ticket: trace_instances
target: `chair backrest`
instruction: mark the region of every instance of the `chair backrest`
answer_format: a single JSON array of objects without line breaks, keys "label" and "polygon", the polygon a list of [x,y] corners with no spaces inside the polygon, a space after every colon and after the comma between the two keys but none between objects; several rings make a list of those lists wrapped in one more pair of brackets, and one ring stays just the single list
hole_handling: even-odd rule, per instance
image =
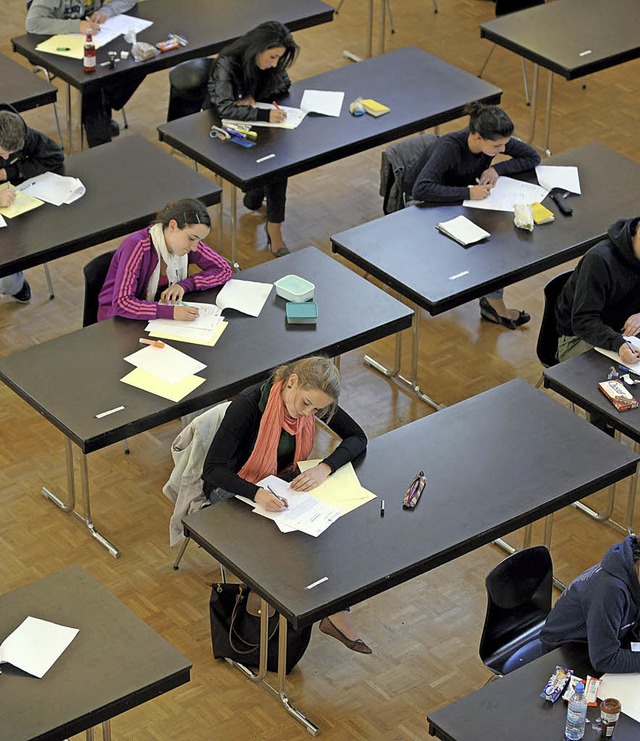
[{"label": "chair backrest", "polygon": [[514,648],[518,648],[522,639],[528,640],[535,637],[531,630],[539,630],[551,608],[553,578],[551,557],[547,548],[541,545],[517,551],[497,565],[485,579],[488,601],[484,627],[480,643],[479,653],[483,662],[495,670],[491,665],[492,658],[502,656],[506,660]]},{"label": "chair backrest", "polygon": [[97,322],[98,304],[98,298],[106,277],[114,254],[117,251],[115,249],[97,256],[83,267],[85,290],[83,316],[83,327],[88,326]]},{"label": "chair backrest", "polygon": [[385,214],[400,210],[405,207],[410,199],[414,184],[420,172],[432,154],[438,140],[437,135],[429,133],[408,138],[390,145],[382,154],[380,193],[383,197],[383,210]]},{"label": "chair backrest", "polygon": [[497,17],[518,11],[544,4],[546,0],[496,0],[496,6],[495,13]]},{"label": "chair backrest", "polygon": [[170,86],[169,102],[167,116],[167,122],[181,117],[195,113],[201,110],[205,101],[207,93],[207,85],[214,60],[210,58],[196,58],[179,64],[172,68],[169,74]]},{"label": "chair backrest", "polygon": [[548,281],[544,288],[544,308],[537,342],[536,351],[537,356],[542,365],[546,368],[552,367],[558,363],[557,356],[558,336],[555,313],[557,299],[574,270],[570,270],[557,275]]}]

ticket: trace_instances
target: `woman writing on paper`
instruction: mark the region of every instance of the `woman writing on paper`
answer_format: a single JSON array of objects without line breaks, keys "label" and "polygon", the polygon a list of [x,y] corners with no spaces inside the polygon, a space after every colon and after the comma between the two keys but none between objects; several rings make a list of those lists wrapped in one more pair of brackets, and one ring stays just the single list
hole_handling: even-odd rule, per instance
[{"label": "woman writing on paper", "polygon": [[[286,113],[278,108],[267,110],[254,107],[257,102],[272,103],[283,97],[288,91],[291,83],[287,71],[294,62],[298,52],[298,47],[288,29],[278,21],[269,21],[259,25],[223,49],[213,65],[208,86],[208,100],[204,107],[214,108],[219,117],[248,123],[260,121],[276,124],[285,121]],[[267,248],[278,257],[289,252],[283,240],[281,225],[284,221],[287,179],[247,192],[244,197],[244,205],[251,210],[260,209],[265,195],[267,200],[267,219],[266,226]]]},{"label": "woman writing on paper", "polygon": [[[130,235],[123,241],[113,257],[99,297],[98,321],[117,316],[134,319],[152,320],[157,318],[183,320],[194,320],[198,315],[197,308],[182,305],[181,301],[185,292],[205,290],[224,284],[232,278],[232,270],[225,260],[202,241],[209,234],[211,222],[205,206],[194,198],[167,203],[157,214],[151,226]],[[189,277],[188,270],[190,263],[201,269]]]},{"label": "woman writing on paper", "polygon": [[[269,380],[244,389],[231,403],[207,453],[203,469],[204,493],[213,503],[239,494],[253,500],[266,509],[279,512],[288,503],[279,499],[270,491],[256,484],[266,476],[276,474],[291,481],[291,488],[297,491],[311,491],[341,466],[352,461],[366,449],[367,439],[362,429],[337,403],[341,391],[338,369],[329,359],[322,357],[309,357],[278,368]],[[328,425],[342,440],[336,450],[314,467],[296,475],[297,462],[308,459],[314,446],[316,415],[325,420]],[[371,650],[357,635],[348,612],[344,611],[323,619],[319,626],[321,631],[338,639],[349,648],[360,653],[370,654]]]},{"label": "woman writing on paper", "polygon": [[[412,195],[415,200],[436,204],[460,203],[465,200],[482,200],[489,196],[500,175],[511,175],[535,168],[540,162],[540,156],[531,146],[513,136],[514,126],[507,114],[499,107],[475,102],[466,107],[470,118],[468,127],[440,137],[432,153],[419,174],[414,185]],[[513,329],[530,321],[530,316],[527,312],[507,308],[503,299],[504,289],[499,289],[480,299],[481,317],[488,321]],[[494,158],[501,153],[507,155],[511,159],[494,164]]]}]

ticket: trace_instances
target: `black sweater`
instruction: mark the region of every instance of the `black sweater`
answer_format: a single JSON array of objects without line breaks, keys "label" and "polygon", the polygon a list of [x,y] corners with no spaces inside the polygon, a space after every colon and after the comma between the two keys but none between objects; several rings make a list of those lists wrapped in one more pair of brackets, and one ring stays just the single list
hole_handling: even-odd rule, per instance
[{"label": "black sweater", "polygon": [[[255,444],[264,408],[260,403],[264,384],[256,384],[243,391],[232,401],[212,442],[206,457],[203,469],[203,492],[208,497],[213,489],[218,488],[253,499],[260,487],[239,477],[237,473],[247,461]],[[333,453],[323,460],[334,472],[343,465],[353,460],[366,449],[367,437],[360,427],[342,408],[338,407],[327,425],[343,440]],[[278,470],[282,470],[293,463],[293,446],[289,446],[284,456],[278,455]]]},{"label": "black sweater", "polygon": [[[16,185],[31,177],[50,171],[59,174],[64,174],[64,151],[57,143],[47,136],[27,126],[23,119],[25,130],[25,143],[22,149],[10,155],[6,160],[0,157],[0,169],[5,169],[7,175],[6,180]],[[17,113],[12,106],[0,103],[0,110],[5,110]]]},{"label": "black sweater", "polygon": [[566,284],[556,304],[556,322],[559,335],[575,336],[593,345],[617,352],[625,342],[621,331],[627,319],[633,314],[640,312],[640,261],[633,251],[632,238],[638,218],[626,220],[619,220],[609,228],[607,238],[594,246],[583,257]]},{"label": "black sweater", "polygon": [[[431,155],[418,176],[414,185],[412,195],[415,200],[432,203],[458,203],[470,198],[469,186],[474,185],[482,173],[491,166],[493,158],[482,153],[474,154],[468,147],[469,127],[440,137]],[[499,175],[510,175],[533,169],[540,163],[540,156],[532,147],[516,137],[511,137],[503,152],[512,159],[492,165]]]}]

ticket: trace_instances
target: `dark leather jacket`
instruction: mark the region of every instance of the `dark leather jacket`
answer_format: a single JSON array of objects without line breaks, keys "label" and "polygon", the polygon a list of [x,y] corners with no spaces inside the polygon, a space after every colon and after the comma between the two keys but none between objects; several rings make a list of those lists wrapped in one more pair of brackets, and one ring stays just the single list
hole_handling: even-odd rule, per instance
[{"label": "dark leather jacket", "polygon": [[[270,111],[258,109],[245,105],[237,105],[236,101],[250,95],[250,92],[242,89],[243,83],[240,77],[240,68],[233,57],[225,56],[218,58],[212,68],[208,86],[208,99],[205,103],[205,108],[214,108],[220,118],[251,121],[268,121]],[[254,99],[258,102],[270,103],[284,96],[288,92],[291,82],[287,72],[276,68],[260,73],[257,89],[253,95]]]}]

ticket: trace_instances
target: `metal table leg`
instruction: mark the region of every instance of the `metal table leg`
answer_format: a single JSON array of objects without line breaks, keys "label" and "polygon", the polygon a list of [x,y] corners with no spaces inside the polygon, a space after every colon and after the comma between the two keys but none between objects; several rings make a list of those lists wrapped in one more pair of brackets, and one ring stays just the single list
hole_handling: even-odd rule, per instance
[{"label": "metal table leg", "polygon": [[554,79],[554,73],[550,70],[548,70],[546,105],[545,116],[545,138],[544,151],[547,156],[551,156],[552,153],[550,149],[550,128],[552,108],[553,89]]},{"label": "metal table leg", "polygon": [[240,271],[241,269],[237,260],[237,187],[231,184],[230,191],[230,208],[231,230],[231,260],[232,266],[235,271]]},{"label": "metal table leg", "polygon": [[72,120],[71,87],[67,82],[66,91],[66,115],[67,135],[68,141],[69,153],[73,153],[73,135],[72,131],[73,127]]},{"label": "metal table leg", "polygon": [[535,134],[537,110],[537,100],[539,76],[539,65],[534,62],[533,69],[531,99],[530,123],[529,138],[529,143],[533,146]]},{"label": "metal table leg", "polygon": [[82,453],[81,468],[81,484],[83,501],[84,515],[75,510],[75,483],[73,453],[71,440],[67,438],[65,442],[66,447],[65,452],[67,475],[68,501],[66,503],[45,486],[41,491],[44,496],[51,501],[64,512],[73,515],[84,522],[92,537],[98,541],[114,558],[118,558],[121,554],[120,550],[99,533],[95,527],[91,518],[89,482],[87,456]]}]

